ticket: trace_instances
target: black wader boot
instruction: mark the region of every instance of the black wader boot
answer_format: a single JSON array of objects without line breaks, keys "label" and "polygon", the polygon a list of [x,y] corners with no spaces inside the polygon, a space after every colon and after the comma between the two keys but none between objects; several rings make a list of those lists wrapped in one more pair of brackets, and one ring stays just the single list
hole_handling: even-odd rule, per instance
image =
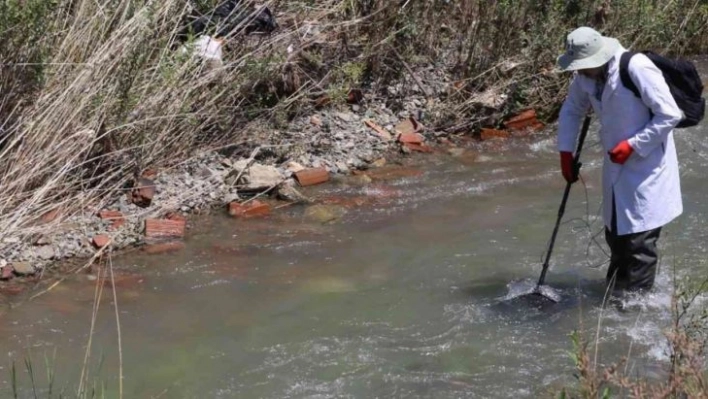
[{"label": "black wader boot", "polygon": [[661,227],[648,231],[623,235],[616,235],[617,228],[616,223],[616,211],[613,200],[612,227],[604,229],[606,240],[611,250],[611,259],[606,278],[607,283],[610,287],[612,292],[625,291],[647,291],[653,287],[656,273],[656,267],[658,262],[657,241],[660,235]]}]

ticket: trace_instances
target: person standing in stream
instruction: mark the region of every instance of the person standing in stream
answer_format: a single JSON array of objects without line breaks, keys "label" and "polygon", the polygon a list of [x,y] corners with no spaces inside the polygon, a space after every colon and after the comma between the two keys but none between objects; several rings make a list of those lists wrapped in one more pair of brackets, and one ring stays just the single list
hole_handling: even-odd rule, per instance
[{"label": "person standing in stream", "polygon": [[644,54],[639,53],[632,57],[628,68],[629,76],[641,93],[641,99],[622,84],[619,70],[620,58],[627,50],[614,38],[606,37],[589,27],[580,27],[567,36],[565,53],[557,59],[562,71],[573,71],[573,79],[560,112],[557,138],[562,174],[567,182],[572,183],[578,180],[577,169],[573,163],[573,153],[582,121],[591,107],[598,117],[600,125],[599,134],[604,155],[602,180],[603,194],[603,216],[606,240],[612,254],[606,279],[613,296],[621,297],[627,292],[645,292],[653,287],[658,261],[657,243],[662,228],[683,212],[678,162],[673,137],[673,128],[683,119],[683,113],[677,105],[661,72]]}]

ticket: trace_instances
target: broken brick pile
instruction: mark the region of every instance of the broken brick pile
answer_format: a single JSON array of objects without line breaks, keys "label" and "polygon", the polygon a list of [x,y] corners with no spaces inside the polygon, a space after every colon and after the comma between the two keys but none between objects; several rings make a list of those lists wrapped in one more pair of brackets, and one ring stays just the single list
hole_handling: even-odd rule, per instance
[{"label": "broken brick pile", "polygon": [[[222,169],[214,164],[224,163],[228,160],[219,155],[209,155],[208,161],[198,160],[176,171],[157,172],[154,168],[144,171],[119,202],[108,203],[101,209],[92,211],[78,230],[85,233],[64,234],[64,240],[71,240],[73,244],[65,247],[57,246],[49,236],[53,233],[48,226],[46,235],[33,239],[25,251],[0,251],[0,278],[8,279],[16,275],[31,275],[50,262],[73,256],[87,257],[99,250],[107,251],[133,246],[142,246],[146,253],[163,253],[182,249],[187,223],[184,215],[206,205],[225,204],[228,215],[238,219],[268,216],[275,211],[270,202],[260,199],[244,200],[230,194],[233,186],[242,182],[225,182],[234,161]],[[279,170],[297,186],[304,187],[325,183],[330,180],[331,174],[350,174],[369,167],[379,167],[383,149],[396,149],[404,154],[437,152],[435,143],[451,143],[449,139],[438,137],[411,114],[406,117],[397,117],[398,123],[392,123],[391,116],[382,123],[368,113],[364,119],[349,113],[337,112],[328,117],[324,114],[308,116],[307,125],[322,132],[333,132],[333,126],[358,126],[372,134],[366,143],[373,143],[373,147],[363,148],[360,156],[344,161],[326,161],[326,154],[320,159],[308,155],[294,158]],[[503,122],[503,130],[492,127],[481,128],[476,138],[484,142],[528,135],[543,128],[534,110],[527,110]],[[357,150],[357,137],[351,138],[335,130],[330,145],[337,146],[345,157]],[[40,216],[40,222],[49,226],[56,226],[62,217],[60,208],[56,208]],[[278,184],[277,187],[258,187],[259,191],[276,188],[272,193],[278,198],[292,201],[293,193],[286,194],[287,184]],[[349,92],[349,103],[356,108],[365,101],[361,90],[353,90]],[[172,197],[193,189],[198,196],[186,203],[182,200],[173,201]],[[347,201],[331,199],[326,203],[364,204],[366,199]],[[17,245],[17,239],[6,239],[3,243]],[[28,251],[33,255],[29,258],[24,256]],[[92,228],[85,228],[86,224],[92,224]],[[242,176],[239,171],[234,178]],[[175,180],[183,185],[174,185]],[[295,197],[301,196],[295,191]]]}]

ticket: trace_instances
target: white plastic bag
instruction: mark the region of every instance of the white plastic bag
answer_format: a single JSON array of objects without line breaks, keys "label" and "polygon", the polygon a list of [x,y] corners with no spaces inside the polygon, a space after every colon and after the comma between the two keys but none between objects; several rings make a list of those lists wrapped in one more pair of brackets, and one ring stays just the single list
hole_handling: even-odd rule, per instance
[{"label": "white plastic bag", "polygon": [[[199,36],[195,41],[194,40],[192,55],[209,61],[214,61],[220,65],[222,61],[222,52],[223,40],[213,38],[207,35]],[[181,51],[188,52],[187,47],[183,46]]]}]

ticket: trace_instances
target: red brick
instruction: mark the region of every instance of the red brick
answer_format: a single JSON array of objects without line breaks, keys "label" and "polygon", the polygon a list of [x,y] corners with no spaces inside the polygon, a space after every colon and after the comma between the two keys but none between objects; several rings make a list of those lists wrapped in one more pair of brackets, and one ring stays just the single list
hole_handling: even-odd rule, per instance
[{"label": "red brick", "polygon": [[316,168],[306,169],[295,173],[295,177],[298,182],[301,186],[309,186],[323,183],[329,181],[329,173],[326,169],[322,167],[323,168]]},{"label": "red brick", "polygon": [[364,122],[366,126],[370,128],[376,132],[382,139],[387,140],[387,141],[392,139],[392,137],[391,133],[386,130],[382,127],[370,120],[365,120]]},{"label": "red brick", "polygon": [[143,251],[149,254],[160,254],[174,252],[179,251],[185,248],[185,244],[180,241],[174,241],[170,242],[146,245],[143,249]]},{"label": "red brick", "polygon": [[543,128],[543,124],[538,121],[536,111],[532,109],[522,112],[503,123],[507,129],[514,130],[522,130],[526,129],[535,130],[539,130]]},{"label": "red brick", "polygon": [[363,92],[359,89],[351,89],[348,93],[347,98],[347,102],[350,104],[359,104],[363,101],[364,97]]},{"label": "red brick", "polygon": [[0,293],[1,293],[8,296],[14,296],[20,294],[26,290],[27,286],[25,285],[21,285],[13,283],[8,283],[10,284],[4,284],[0,285]]},{"label": "red brick", "polygon": [[424,140],[423,136],[419,134],[415,133],[403,133],[398,136],[398,141],[405,144],[422,144]]},{"label": "red brick", "polygon": [[158,173],[156,169],[152,168],[148,168],[142,172],[141,177],[148,179],[154,179],[156,178]]},{"label": "red brick", "polygon": [[111,242],[111,238],[109,236],[105,235],[98,235],[94,237],[93,236],[92,242],[95,247],[100,249],[106,247]]},{"label": "red brick", "polygon": [[144,178],[140,178],[133,189],[131,193],[131,201],[135,204],[141,207],[147,207],[151,205],[152,201],[156,192],[155,184],[152,180]]},{"label": "red brick", "polygon": [[483,140],[487,140],[495,138],[506,138],[510,137],[510,133],[506,131],[487,128],[482,128],[480,132],[480,138]]},{"label": "red brick", "polygon": [[122,213],[118,211],[107,210],[103,210],[99,212],[99,217],[104,220],[113,220],[122,219],[123,217]]},{"label": "red brick", "polygon": [[271,207],[267,204],[257,200],[243,204],[237,202],[233,202],[229,204],[229,215],[236,217],[242,217],[247,218],[263,216],[269,215],[271,211]]},{"label": "red brick", "polygon": [[58,217],[60,213],[60,209],[56,208],[43,214],[40,219],[42,223],[49,223],[53,221]]},{"label": "red brick", "polygon": [[179,220],[151,219],[147,219],[145,222],[145,236],[149,239],[160,239],[183,238],[187,222]]},{"label": "red brick", "polygon": [[430,147],[423,144],[411,143],[403,143],[404,146],[412,151],[420,152],[425,153],[431,153],[434,151]]},{"label": "red brick", "polygon": [[10,265],[5,265],[7,266],[3,267],[1,272],[0,279],[4,280],[8,280],[13,278],[14,276],[13,271],[14,273],[14,268]]}]

